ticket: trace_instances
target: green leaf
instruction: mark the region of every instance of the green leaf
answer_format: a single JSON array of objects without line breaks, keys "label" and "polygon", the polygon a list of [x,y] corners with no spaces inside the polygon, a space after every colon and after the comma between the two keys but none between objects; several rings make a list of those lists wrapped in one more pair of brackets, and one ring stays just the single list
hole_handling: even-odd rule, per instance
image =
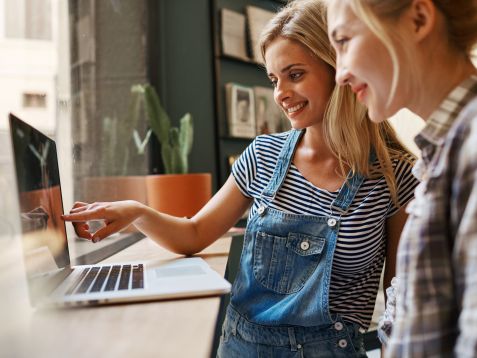
[{"label": "green leaf", "polygon": [[172,168],[172,149],[169,143],[165,143],[161,145],[161,152],[162,160],[164,165],[165,173],[169,174],[173,173]]},{"label": "green leaf", "polygon": [[190,153],[192,147],[193,141],[193,122],[192,117],[190,113],[186,113],[180,120],[180,146],[181,144],[183,154],[186,156]]},{"label": "green leaf", "polygon": [[158,140],[162,144],[168,141],[168,135],[170,127],[170,120],[167,114],[162,106],[156,91],[150,84],[144,85],[144,90],[145,104],[147,116],[151,127]]}]

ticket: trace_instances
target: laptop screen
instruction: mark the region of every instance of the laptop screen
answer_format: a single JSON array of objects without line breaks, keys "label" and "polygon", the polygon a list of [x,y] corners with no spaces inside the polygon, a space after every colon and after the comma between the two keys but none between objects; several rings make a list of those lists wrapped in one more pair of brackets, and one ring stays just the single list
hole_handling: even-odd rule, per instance
[{"label": "laptop screen", "polygon": [[31,126],[10,114],[10,127],[16,173],[22,232],[22,240],[25,264],[29,280],[43,276],[47,273],[52,273],[69,265],[70,261],[65,226],[64,222],[61,218],[63,211],[57,154],[55,142]]}]

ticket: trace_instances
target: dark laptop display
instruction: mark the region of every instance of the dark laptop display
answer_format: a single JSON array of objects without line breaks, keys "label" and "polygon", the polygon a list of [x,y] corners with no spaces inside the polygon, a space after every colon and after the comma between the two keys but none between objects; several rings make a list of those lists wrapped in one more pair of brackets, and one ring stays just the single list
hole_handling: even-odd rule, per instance
[{"label": "dark laptop display", "polygon": [[48,272],[48,277],[53,277],[52,273],[70,265],[65,225],[61,217],[63,210],[57,154],[55,142],[13,115],[9,116],[19,197],[24,256],[28,279],[36,286],[40,286],[40,283],[34,284],[37,281],[43,281],[42,277]]}]

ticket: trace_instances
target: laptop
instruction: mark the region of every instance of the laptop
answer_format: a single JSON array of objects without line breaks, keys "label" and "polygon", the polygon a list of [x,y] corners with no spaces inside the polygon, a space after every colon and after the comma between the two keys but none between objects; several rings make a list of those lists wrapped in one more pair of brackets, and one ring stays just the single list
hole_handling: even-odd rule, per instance
[{"label": "laptop", "polygon": [[165,261],[161,260],[142,262],[127,262],[99,265],[72,265],[69,251],[67,234],[65,223],[61,218],[63,207],[56,145],[53,140],[10,113],[9,118],[10,130],[16,174],[22,232],[22,248],[30,298],[32,306],[68,306],[143,301],[226,294],[230,291],[231,284],[209,267],[203,259],[196,257],[188,257]]}]

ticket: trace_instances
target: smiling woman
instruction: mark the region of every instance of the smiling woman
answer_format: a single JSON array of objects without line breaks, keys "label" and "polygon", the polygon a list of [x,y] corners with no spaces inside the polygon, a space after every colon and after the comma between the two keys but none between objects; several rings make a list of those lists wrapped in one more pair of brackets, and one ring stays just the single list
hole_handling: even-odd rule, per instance
[{"label": "smiling woman", "polygon": [[390,299],[380,336],[388,346],[386,352],[389,357],[475,357],[477,353],[477,280],[477,194],[477,151],[477,70],[472,63],[471,52],[477,42],[477,2],[466,0],[447,1],[443,0],[347,0],[329,2],[329,32],[338,57],[338,80],[341,85],[349,85],[364,92],[361,96],[369,110],[371,119],[379,124],[404,106],[424,118],[427,124],[414,139],[423,154],[414,171],[421,182],[416,191],[416,199],[408,206],[409,218],[399,245],[396,282],[390,292],[395,299]]},{"label": "smiling woman", "polygon": [[[268,76],[274,87],[274,99],[292,123],[293,131],[281,134],[259,136],[234,164],[232,172],[242,194],[253,199],[240,270],[236,279],[219,349],[219,358],[261,354],[292,356],[299,350],[304,357],[347,356],[364,356],[361,333],[368,327],[376,296],[377,285],[385,256],[387,279],[394,273],[394,253],[405,215],[400,206],[406,204],[416,183],[410,172],[411,158],[402,147],[387,123],[375,124],[367,120],[366,112],[349,88],[339,88],[334,81],[335,58],[327,37],[324,6],[321,1],[293,1],[274,17],[262,33],[261,48]],[[288,325],[287,331],[277,326]],[[281,258],[277,264],[275,255]],[[292,307],[300,307],[299,313]]]}]

